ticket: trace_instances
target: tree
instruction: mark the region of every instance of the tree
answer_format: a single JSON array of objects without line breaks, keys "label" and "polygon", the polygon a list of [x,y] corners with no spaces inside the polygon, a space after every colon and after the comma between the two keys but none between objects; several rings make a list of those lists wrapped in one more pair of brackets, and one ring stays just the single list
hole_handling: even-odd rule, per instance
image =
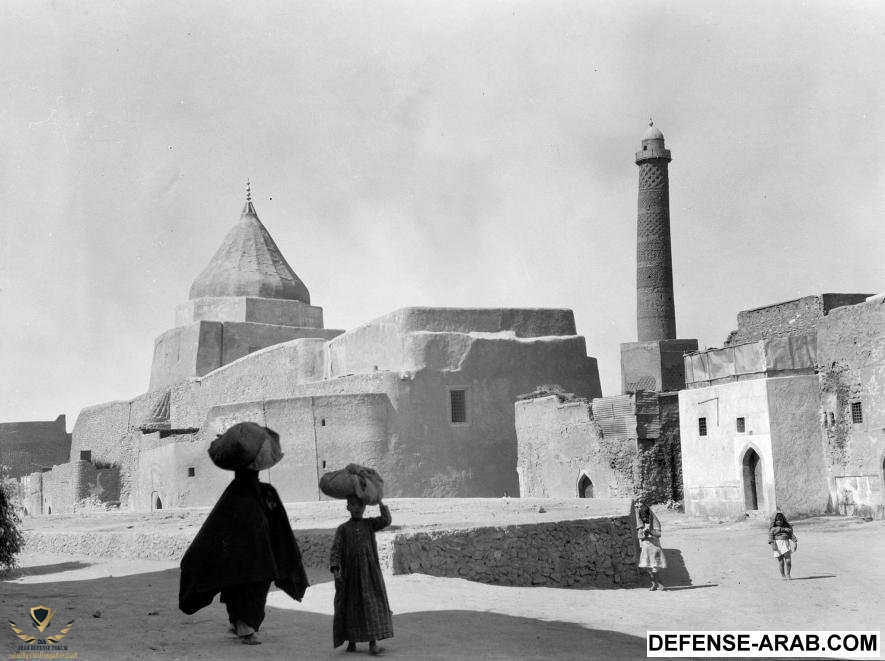
[{"label": "tree", "polygon": [[0,570],[14,567],[16,563],[16,555],[22,550],[24,539],[21,530],[21,521],[15,509],[11,491],[7,485],[0,481]]}]

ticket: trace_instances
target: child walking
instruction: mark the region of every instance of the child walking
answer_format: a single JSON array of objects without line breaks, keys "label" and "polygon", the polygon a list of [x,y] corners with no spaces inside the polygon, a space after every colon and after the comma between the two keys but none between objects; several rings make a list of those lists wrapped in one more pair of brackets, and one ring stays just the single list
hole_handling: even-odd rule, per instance
[{"label": "child walking", "polygon": [[791,554],[797,550],[798,541],[791,526],[782,512],[777,512],[773,518],[768,532],[768,542],[771,547],[774,558],[778,561],[780,573],[783,580],[791,580]]},{"label": "child walking", "polygon": [[378,646],[376,641],[393,637],[392,618],[380,565],[375,537],[375,532],[391,524],[390,510],[379,500],[380,516],[364,519],[365,503],[353,495],[347,499],[347,508],[351,515],[351,519],[337,528],[330,556],[330,569],[334,576],[335,588],[333,630],[333,647],[337,647],[348,641],[347,652],[355,652],[357,642],[369,642],[369,652],[373,655],[381,655],[385,650]]}]

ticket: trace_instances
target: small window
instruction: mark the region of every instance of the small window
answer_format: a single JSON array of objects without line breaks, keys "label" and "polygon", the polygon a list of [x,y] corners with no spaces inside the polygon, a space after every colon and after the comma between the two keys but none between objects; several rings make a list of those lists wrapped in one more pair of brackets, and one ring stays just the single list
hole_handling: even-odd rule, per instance
[{"label": "small window", "polygon": [[862,405],[861,402],[851,402],[851,409],[852,423],[856,424],[864,422],[863,421]]},{"label": "small window", "polygon": [[746,431],[745,424],[745,417],[736,417],[736,431],[739,433],[743,433]]},{"label": "small window", "polygon": [[698,420],[698,432],[700,436],[707,436],[707,422],[706,417],[699,417]]},{"label": "small window", "polygon": [[466,390],[459,389],[457,390],[450,390],[450,419],[452,423],[467,423]]},{"label": "small window", "polygon": [[195,477],[195,467],[188,467],[187,472],[188,477]]},{"label": "small window", "polygon": [[827,416],[828,425],[831,427],[835,426],[835,417],[834,412],[829,412],[828,411]]},{"label": "small window", "polygon": [[321,418],[321,426],[326,426],[326,420],[325,418]]}]

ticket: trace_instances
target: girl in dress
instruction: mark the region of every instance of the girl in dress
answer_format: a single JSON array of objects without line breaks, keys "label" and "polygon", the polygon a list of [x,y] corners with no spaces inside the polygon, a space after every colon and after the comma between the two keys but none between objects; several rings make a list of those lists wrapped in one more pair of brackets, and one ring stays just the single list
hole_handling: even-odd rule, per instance
[{"label": "girl in dress", "polygon": [[783,580],[791,580],[791,554],[797,550],[798,542],[791,526],[782,512],[777,512],[773,518],[768,532],[768,542],[772,550],[773,556],[778,562],[781,576]]},{"label": "girl in dress", "polygon": [[651,585],[649,589],[653,591],[664,588],[658,577],[658,569],[666,568],[666,560],[660,544],[661,530],[660,522],[648,505],[642,502],[636,502],[637,520],[637,531],[640,543],[640,554],[638,566],[647,570],[651,579]]}]

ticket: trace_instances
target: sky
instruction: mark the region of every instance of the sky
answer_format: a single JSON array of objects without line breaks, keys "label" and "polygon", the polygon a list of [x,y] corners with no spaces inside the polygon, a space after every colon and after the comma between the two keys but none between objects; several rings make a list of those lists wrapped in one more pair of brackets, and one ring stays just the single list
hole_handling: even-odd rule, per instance
[{"label": "sky", "polygon": [[570,308],[598,364],[605,396],[620,393],[620,343],[636,340],[635,252],[638,170],[633,159],[651,116],[669,148],[671,234],[678,338],[697,338],[701,348],[721,346],[742,310],[824,292],[885,292],[885,120],[885,3],[421,0],[234,2],[0,2],[0,422],[66,418],[69,430],[82,407],[135,397],[148,389],[154,338],[174,326],[174,311],[241,213],[248,177],[258,215],[324,314],[326,328],[350,329],[403,306]]}]

